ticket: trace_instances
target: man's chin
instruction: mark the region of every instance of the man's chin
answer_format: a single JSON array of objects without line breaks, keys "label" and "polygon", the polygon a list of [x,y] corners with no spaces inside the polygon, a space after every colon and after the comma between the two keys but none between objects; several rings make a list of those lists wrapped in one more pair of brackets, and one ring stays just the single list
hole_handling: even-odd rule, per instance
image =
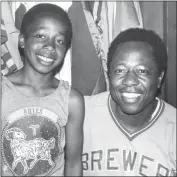
[{"label": "man's chin", "polygon": [[126,105],[122,106],[122,110],[125,114],[130,115],[135,115],[141,112],[143,110],[141,109],[139,104],[135,104],[137,105]]}]

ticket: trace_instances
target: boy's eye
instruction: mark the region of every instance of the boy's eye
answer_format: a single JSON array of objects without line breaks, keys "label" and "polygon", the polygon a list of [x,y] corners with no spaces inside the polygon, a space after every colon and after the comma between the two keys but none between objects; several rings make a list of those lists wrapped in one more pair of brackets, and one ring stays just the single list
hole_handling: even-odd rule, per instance
[{"label": "boy's eye", "polygon": [[60,44],[64,44],[64,41],[62,40],[57,40],[57,43]]},{"label": "boy's eye", "polygon": [[44,35],[38,34],[35,36],[38,38],[44,39],[46,37]]}]

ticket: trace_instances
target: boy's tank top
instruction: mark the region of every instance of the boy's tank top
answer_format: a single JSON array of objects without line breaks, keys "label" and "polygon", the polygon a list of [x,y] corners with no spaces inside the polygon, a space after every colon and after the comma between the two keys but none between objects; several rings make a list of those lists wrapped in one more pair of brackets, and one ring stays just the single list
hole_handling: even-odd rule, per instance
[{"label": "boy's tank top", "polygon": [[2,154],[2,176],[43,176],[48,175],[62,176],[64,171],[64,157],[65,135],[65,126],[67,122],[68,118],[68,103],[70,91],[70,87],[68,82],[61,80],[57,89],[51,94],[47,96],[43,97],[29,97],[18,91],[15,87],[6,77],[2,76],[2,112],[1,116],[2,122],[1,150]]}]

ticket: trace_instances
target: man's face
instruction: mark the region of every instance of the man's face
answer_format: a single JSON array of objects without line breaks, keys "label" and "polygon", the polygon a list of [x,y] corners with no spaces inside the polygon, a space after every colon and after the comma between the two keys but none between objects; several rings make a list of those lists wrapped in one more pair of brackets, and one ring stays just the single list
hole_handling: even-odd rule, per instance
[{"label": "man's face", "polygon": [[110,91],[111,95],[114,100],[119,106],[122,111],[126,114],[136,114],[140,112],[155,98],[157,90],[160,85],[162,77],[160,75],[156,64],[155,59],[152,53],[152,49],[146,44],[142,42],[125,42],[118,47],[114,54],[111,62],[109,68]]},{"label": "man's face", "polygon": [[21,42],[25,43],[24,44],[24,50],[25,58],[29,64],[28,66],[32,67],[34,70],[40,73],[48,73],[52,71],[61,63],[65,56],[66,50],[66,26],[58,19],[50,17],[43,16],[38,18],[34,20],[30,26],[27,31],[27,35],[20,38]]}]

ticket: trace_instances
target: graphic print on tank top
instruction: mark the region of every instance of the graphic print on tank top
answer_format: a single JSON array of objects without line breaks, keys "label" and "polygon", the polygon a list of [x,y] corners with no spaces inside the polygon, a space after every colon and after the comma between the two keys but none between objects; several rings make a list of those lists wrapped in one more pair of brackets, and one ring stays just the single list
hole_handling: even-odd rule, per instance
[{"label": "graphic print on tank top", "polygon": [[55,163],[59,156],[61,152],[60,143],[61,129],[58,123],[58,117],[55,113],[50,110],[37,107],[27,107],[29,108],[24,108],[16,111],[10,114],[6,119],[7,123],[3,130],[2,137],[2,155],[5,162],[8,167],[12,173],[16,176],[43,176],[49,174],[54,167],[55,167]]}]

